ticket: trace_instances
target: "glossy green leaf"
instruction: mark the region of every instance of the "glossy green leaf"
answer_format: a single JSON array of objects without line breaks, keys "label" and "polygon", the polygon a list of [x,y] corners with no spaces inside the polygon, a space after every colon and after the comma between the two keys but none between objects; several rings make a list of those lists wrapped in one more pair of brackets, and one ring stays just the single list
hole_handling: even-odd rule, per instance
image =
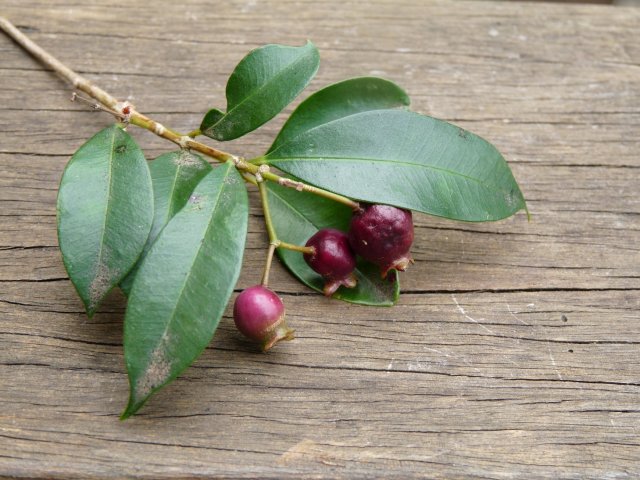
[{"label": "glossy green leaf", "polygon": [[141,265],[133,284],[126,313],[124,337],[125,358],[130,384],[129,404],[121,417],[126,418],[135,413],[152,394],[172,380],[196,359],[211,339],[239,276],[247,230],[248,204],[246,189],[240,176],[231,163],[215,168],[202,179],[189,198],[188,202],[162,229]]},{"label": "glossy green leaf", "polygon": [[322,124],[297,136],[281,145],[266,156],[267,162],[309,183],[355,199],[393,205],[451,219],[467,221],[490,221],[505,218],[526,207],[524,198],[504,158],[492,145],[476,135],[446,122],[405,110],[376,110],[353,115]]},{"label": "glossy green leaf", "polygon": [[309,42],[302,47],[292,47],[280,45],[267,45],[251,51],[237,66],[229,78],[226,89],[227,110],[224,114],[216,109],[209,111],[204,118],[200,127],[202,134],[221,141],[232,140],[258,128],[279,113],[303,90],[316,73],[319,66],[319,54],[313,43]]},{"label": "glossy green leaf", "polygon": [[305,99],[293,112],[279,133],[269,151],[273,150],[283,144],[293,139],[298,135],[315,127],[335,120],[366,111],[404,107],[410,105],[410,100],[406,92],[392,82],[384,79],[373,77],[360,77],[346,80],[326,87]]},{"label": "glossy green leaf", "polygon": [[142,152],[131,136],[115,125],[99,132],[77,150],[66,167],[60,185],[57,202],[58,237],[65,267],[86,308],[87,313],[91,317],[107,293],[131,270],[141,253],[149,234],[153,217],[153,197],[151,180],[147,163]]},{"label": "glossy green leaf", "polygon": [[120,287],[126,295],[129,295],[137,270],[160,231],[166,224],[187,202],[194,189],[199,182],[211,169],[211,165],[201,157],[185,150],[180,150],[161,155],[149,163],[149,167],[153,186],[154,202],[154,215],[153,224],[146,244],[137,264],[120,283]]},{"label": "glossy green leaf", "polygon": [[[267,186],[269,203],[275,229],[282,240],[291,243],[302,245],[321,228],[334,228],[344,231],[348,230],[352,213],[348,207],[306,192],[300,192],[269,182]],[[355,272],[359,284],[354,288],[340,287],[333,297],[348,302],[367,305],[390,306],[396,302],[399,294],[399,282],[382,279],[379,268],[360,259]],[[308,266],[299,252],[278,248],[279,257],[294,275],[309,287],[321,292],[325,281]]]}]

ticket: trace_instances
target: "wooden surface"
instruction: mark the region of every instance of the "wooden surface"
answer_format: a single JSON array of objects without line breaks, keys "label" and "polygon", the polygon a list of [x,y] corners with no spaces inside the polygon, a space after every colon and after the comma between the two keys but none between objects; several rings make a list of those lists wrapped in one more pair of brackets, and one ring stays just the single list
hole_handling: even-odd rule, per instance
[{"label": "wooden surface", "polygon": [[[0,476],[82,478],[104,477],[411,478],[637,478],[640,474],[640,194],[640,8],[515,3],[391,1],[353,2],[296,2],[285,0],[233,2],[156,2],[120,1],[88,6],[74,1],[2,1],[0,12],[70,66],[166,125],[185,131],[196,126],[207,107],[224,107],[224,83],[233,66],[251,48],[270,42],[300,44],[309,37],[321,48],[322,66],[309,91],[343,78],[372,74],[395,80],[411,94],[414,109],[451,121],[489,139],[506,155],[530,205],[532,222],[523,214],[495,224],[462,224],[416,215],[415,265],[402,277],[403,294],[397,307],[385,309],[358,307],[328,300],[296,283],[279,264],[273,272],[273,285],[285,301],[298,338],[266,355],[257,354],[234,330],[228,311],[213,342],[200,359],[129,422],[118,421],[128,390],[122,347],[123,296],[115,292],[92,320],[88,320],[62,266],[54,225],[57,184],[70,153],[112,119],[69,101],[70,89],[0,34]],[[254,201],[244,270],[237,289],[259,282],[266,242],[259,207]],[[227,146],[244,156],[264,152],[284,119],[282,115],[255,134]],[[150,158],[172,147],[146,132],[132,130]]]}]

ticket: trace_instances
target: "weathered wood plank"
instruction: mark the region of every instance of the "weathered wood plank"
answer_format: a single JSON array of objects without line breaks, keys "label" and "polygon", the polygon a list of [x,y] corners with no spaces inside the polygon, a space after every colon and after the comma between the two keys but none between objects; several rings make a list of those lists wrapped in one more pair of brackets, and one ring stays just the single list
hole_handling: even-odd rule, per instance
[{"label": "weathered wood plank", "polygon": [[[475,473],[481,465],[487,475],[548,475],[566,470],[599,476],[633,469],[637,443],[637,396],[640,385],[631,381],[639,366],[637,356],[638,325],[632,322],[639,307],[636,292],[593,292],[589,298],[578,298],[571,292],[405,295],[392,318],[380,319],[379,309],[346,307],[327,316],[327,302],[317,296],[286,296],[294,324],[300,333],[298,344],[287,345],[267,357],[256,356],[236,334],[227,316],[216,340],[191,370],[156,398],[134,422],[120,423],[115,420],[128,385],[121,366],[120,325],[122,310],[87,321],[83,315],[46,311],[53,299],[36,297],[34,306],[10,306],[9,321],[18,327],[1,335],[6,345],[0,361],[12,367],[2,381],[16,384],[10,392],[2,391],[7,435],[17,440],[10,449],[14,455],[52,461],[64,473],[107,474],[114,459],[124,471],[135,471],[139,454],[154,461],[144,465],[146,475],[160,474],[173,466],[194,473],[229,471],[243,475],[242,465],[252,465],[265,475],[294,476],[307,468],[328,474],[371,475],[376,468],[399,469],[407,476],[434,469],[444,476],[462,472]],[[610,335],[610,314],[630,327],[625,336]],[[583,463],[592,456],[602,459],[588,467]],[[57,297],[64,296],[65,285],[58,285]],[[41,456],[43,442],[54,443]]]},{"label": "weathered wood plank", "polygon": [[[186,131],[197,125],[204,109],[223,105],[226,76],[248,49],[269,42],[299,44],[309,37],[320,47],[323,64],[309,91],[347,77],[370,74],[389,77],[410,92],[414,108],[454,122],[492,140],[508,158],[528,200],[533,222],[521,215],[495,224],[453,223],[417,214],[414,266],[401,278],[404,293],[398,306],[384,310],[330,302],[297,283],[278,265],[271,282],[284,298],[298,338],[263,357],[235,332],[228,311],[212,344],[192,368],[148,404],[138,417],[124,423],[117,420],[128,393],[121,343],[124,298],[116,291],[92,320],[87,319],[62,266],[55,231],[55,196],[64,165],[77,146],[111,119],[69,102],[69,89],[2,35],[0,44],[0,477],[61,478],[121,477],[352,478],[634,478],[640,475],[640,356],[640,202],[638,195],[640,104],[640,9],[592,6],[485,2],[408,1],[342,2],[156,2],[153,12],[141,0],[80,6],[64,0],[4,3],[3,13],[70,66],[167,124]],[[266,242],[254,193],[241,289],[259,281]],[[229,144],[229,150],[248,156],[264,152],[286,116],[282,115],[255,134]],[[147,133],[132,131],[151,158],[171,147]]]}]

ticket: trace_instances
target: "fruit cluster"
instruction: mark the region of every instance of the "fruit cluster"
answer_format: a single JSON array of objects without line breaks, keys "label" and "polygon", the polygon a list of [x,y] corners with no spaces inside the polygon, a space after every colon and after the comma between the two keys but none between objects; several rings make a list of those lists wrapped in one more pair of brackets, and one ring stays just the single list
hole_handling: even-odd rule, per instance
[{"label": "fruit cluster", "polygon": [[[413,262],[409,252],[414,236],[411,211],[386,205],[372,204],[364,204],[353,214],[348,233],[329,228],[321,229],[308,240],[305,246],[310,248],[311,252],[303,254],[306,263],[325,279],[324,292],[325,296],[332,296],[341,286],[352,288],[356,286],[357,280],[354,271],[356,264],[356,255],[380,267],[382,277],[386,278],[391,269],[403,271]],[[263,285],[257,285],[244,290],[236,299],[234,306],[234,320],[238,330],[250,339],[260,344],[263,351],[267,351],[279,341],[293,339],[293,331],[285,323],[285,309],[281,299],[271,290]]]}]

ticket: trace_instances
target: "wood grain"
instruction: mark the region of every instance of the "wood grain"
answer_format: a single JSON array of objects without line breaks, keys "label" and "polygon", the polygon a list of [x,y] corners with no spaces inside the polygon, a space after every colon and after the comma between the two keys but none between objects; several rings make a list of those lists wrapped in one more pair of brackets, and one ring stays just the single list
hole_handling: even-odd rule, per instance
[{"label": "wood grain", "polygon": [[[494,224],[463,224],[416,215],[415,265],[402,277],[403,294],[398,307],[375,309],[329,301],[300,285],[278,264],[272,274],[273,285],[285,301],[298,339],[261,356],[235,332],[228,311],[213,342],[198,361],[129,422],[117,421],[128,391],[121,344],[124,297],[115,292],[92,320],[88,320],[62,266],[55,231],[55,197],[62,170],[73,150],[111,119],[69,102],[69,89],[2,35],[0,43],[0,477],[41,478],[551,478],[637,478],[640,474],[640,233],[640,137],[640,9],[602,6],[483,2],[370,1],[167,2],[117,1],[106,4],[35,0],[3,2],[2,13],[68,65],[165,124],[185,131],[195,127],[208,107],[224,107],[225,78],[247,50],[265,43],[300,44],[309,37],[321,48],[322,66],[309,91],[350,76],[379,75],[395,80],[411,94],[414,109],[452,121],[489,139],[504,153],[524,191],[533,216],[529,224],[523,214]],[[267,241],[254,192],[247,252],[238,290],[259,281]],[[228,149],[247,156],[265,151],[286,116],[282,115],[253,135],[230,143]],[[151,158],[170,147],[146,132],[132,131]]]}]

